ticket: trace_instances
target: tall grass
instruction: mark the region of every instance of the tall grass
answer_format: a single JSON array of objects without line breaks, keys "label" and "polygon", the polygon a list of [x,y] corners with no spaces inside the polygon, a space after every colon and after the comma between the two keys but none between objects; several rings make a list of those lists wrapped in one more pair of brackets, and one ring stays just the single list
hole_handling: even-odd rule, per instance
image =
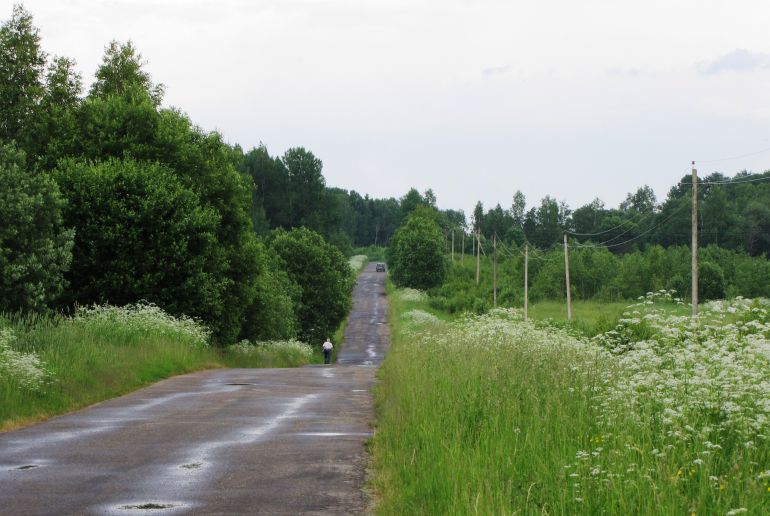
[{"label": "tall grass", "polygon": [[23,315],[5,315],[0,317],[0,429],[7,429],[69,411],[125,393],[169,376],[213,367],[265,367],[302,365],[312,360],[305,355],[285,352],[275,346],[262,346],[263,353],[242,353],[235,350],[214,348],[208,345],[209,330],[191,319],[172,317],[153,305],[140,304],[121,308],[105,306],[79,310],[75,317]]},{"label": "tall grass", "polygon": [[[734,330],[715,330],[729,326],[715,309],[695,331],[670,306],[646,312],[647,301],[630,310],[613,332],[593,341],[574,337],[559,327],[523,322],[520,311],[500,310],[447,322],[437,317],[403,316],[426,308],[395,294],[392,298],[393,343],[382,369],[377,393],[378,427],[372,446],[379,514],[711,514],[764,513],[770,505],[770,399],[770,351],[766,307],[751,305],[728,306],[742,313],[740,317],[720,306],[737,321]],[[647,340],[629,343],[633,335],[644,335]],[[720,348],[717,358],[708,357]],[[686,360],[698,357],[700,364]]]}]

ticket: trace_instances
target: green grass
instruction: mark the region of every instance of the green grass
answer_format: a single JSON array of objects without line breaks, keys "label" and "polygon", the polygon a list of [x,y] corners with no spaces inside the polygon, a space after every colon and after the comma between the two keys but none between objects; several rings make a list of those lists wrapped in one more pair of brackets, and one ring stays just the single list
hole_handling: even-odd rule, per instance
[{"label": "green grass", "polygon": [[611,329],[616,325],[619,318],[629,303],[625,302],[604,303],[593,301],[577,301],[572,303],[572,321],[568,323],[566,303],[554,301],[542,301],[529,306],[529,316],[534,320],[550,320],[560,326],[568,328],[574,328],[582,334],[588,336],[592,336]]},{"label": "green grass", "polygon": [[[401,315],[413,309],[429,311],[428,302],[403,302],[389,286],[392,345],[380,372],[380,382],[376,388],[377,430],[371,445],[374,472],[371,483],[378,499],[377,514],[724,514],[744,507],[748,514],[763,514],[770,505],[770,452],[764,440],[747,448],[736,434],[708,429],[712,415],[697,415],[688,422],[725,448],[710,450],[698,432],[682,438],[663,431],[658,396],[639,395],[646,405],[630,406],[621,398],[606,398],[610,383],[624,374],[616,358],[596,346],[580,343],[558,328],[483,317],[467,322],[453,318],[441,323],[413,324]],[[615,305],[576,304],[576,320],[594,328],[617,318],[623,307]],[[544,302],[533,307],[533,318],[558,318],[559,306]],[[685,316],[687,307],[665,306],[664,311]],[[689,413],[702,414],[696,406]]]},{"label": "green grass", "polygon": [[0,367],[0,430],[7,430],[64,413],[129,392],[170,376],[204,369],[222,367],[290,367],[304,364],[308,361],[274,349],[261,354],[246,356],[202,344],[201,337],[193,329],[174,326],[174,322],[152,315],[135,314],[118,321],[91,317],[70,318],[59,316],[26,316],[10,315],[0,316],[0,329],[11,330],[14,336],[8,349],[16,353],[33,353],[42,361],[48,373],[48,380],[36,388],[25,388],[14,375],[4,374]]}]

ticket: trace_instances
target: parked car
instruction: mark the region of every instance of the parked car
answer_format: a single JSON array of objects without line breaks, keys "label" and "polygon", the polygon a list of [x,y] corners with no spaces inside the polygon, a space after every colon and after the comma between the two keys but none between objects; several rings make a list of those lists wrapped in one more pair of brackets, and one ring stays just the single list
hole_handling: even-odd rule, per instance
[{"label": "parked car", "polygon": [[384,272],[386,271],[386,267],[384,263],[377,263],[375,267],[376,272]]}]

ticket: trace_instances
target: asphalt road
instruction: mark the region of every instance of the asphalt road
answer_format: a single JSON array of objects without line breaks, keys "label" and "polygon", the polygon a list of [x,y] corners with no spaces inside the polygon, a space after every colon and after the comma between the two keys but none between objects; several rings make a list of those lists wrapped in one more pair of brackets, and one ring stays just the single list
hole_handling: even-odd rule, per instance
[{"label": "asphalt road", "polygon": [[80,514],[120,515],[189,514],[364,514],[371,508],[365,491],[366,467],[365,441],[370,438],[373,407],[371,392],[376,370],[388,346],[387,305],[383,285],[385,273],[375,273],[373,263],[361,275],[354,292],[354,306],[336,365],[286,369],[243,369],[211,370],[172,378],[122,397],[21,430],[0,434],[0,514],[17,515]]}]

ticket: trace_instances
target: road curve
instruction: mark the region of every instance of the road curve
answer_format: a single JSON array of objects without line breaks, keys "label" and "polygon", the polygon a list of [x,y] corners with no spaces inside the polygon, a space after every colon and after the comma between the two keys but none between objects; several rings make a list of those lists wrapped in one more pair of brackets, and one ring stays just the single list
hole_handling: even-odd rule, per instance
[{"label": "road curve", "polygon": [[369,499],[364,491],[366,459],[364,444],[371,434],[373,407],[371,392],[376,370],[389,344],[383,273],[376,273],[371,263],[360,276],[354,292],[354,305],[336,365],[286,369],[239,369],[211,370],[171,378],[128,395],[21,430],[0,434],[0,514],[19,515],[78,514],[98,515],[213,514],[361,514],[369,511]]}]

